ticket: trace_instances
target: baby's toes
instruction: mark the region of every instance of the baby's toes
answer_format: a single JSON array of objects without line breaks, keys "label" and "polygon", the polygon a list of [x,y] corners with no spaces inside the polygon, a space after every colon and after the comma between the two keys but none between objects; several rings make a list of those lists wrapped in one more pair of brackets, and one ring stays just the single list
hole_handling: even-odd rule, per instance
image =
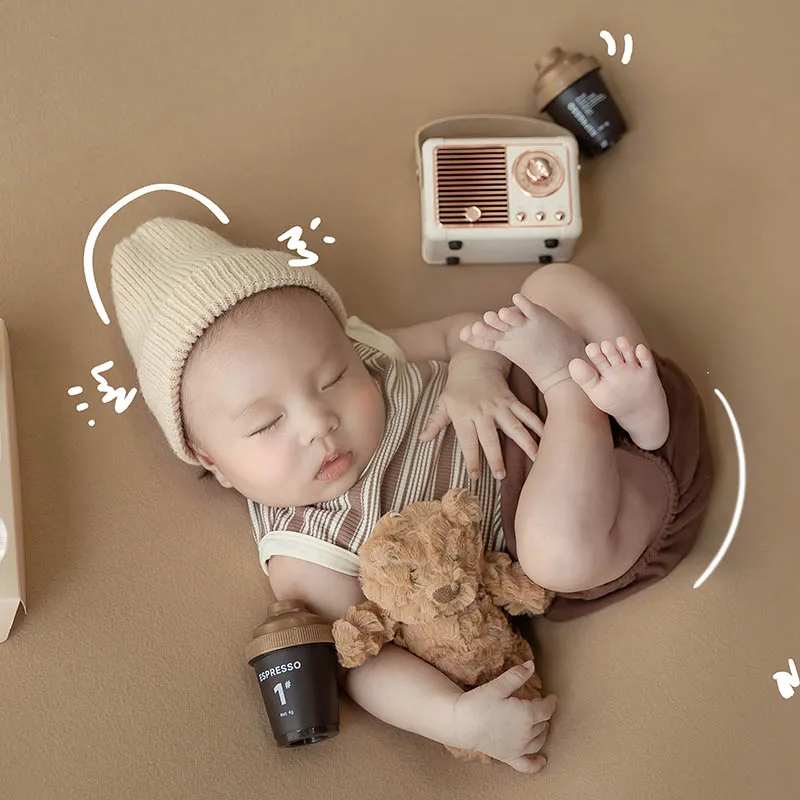
[{"label": "baby's toes", "polygon": [[602,376],[611,368],[608,360],[602,350],[600,345],[594,341],[586,345],[585,350],[586,354]]},{"label": "baby's toes", "polygon": [[504,322],[513,327],[518,327],[526,322],[527,318],[523,312],[516,306],[504,307],[499,310],[498,315]]},{"label": "baby's toes", "polygon": [[473,346],[483,349],[494,349],[494,341],[503,337],[503,333],[487,325],[481,320],[468,324],[459,332],[459,339]]},{"label": "baby's toes", "polygon": [[633,346],[627,338],[623,336],[619,336],[616,340],[617,347],[621,353],[626,364],[636,364],[636,358]]},{"label": "baby's toes", "polygon": [[655,362],[651,352],[645,345],[640,343],[636,348],[635,353],[642,367],[646,369],[655,369]]},{"label": "baby's toes", "polygon": [[601,343],[601,349],[612,367],[617,367],[625,363],[622,355],[613,342],[605,340]]},{"label": "baby's toes", "polygon": [[505,332],[509,330],[511,326],[500,318],[497,312],[493,311],[486,311],[483,316],[483,320],[487,325],[500,331]]},{"label": "baby's toes", "polygon": [[495,341],[503,338],[503,332],[487,324],[482,320],[477,320],[469,326],[474,337],[479,338],[486,339],[490,341]]},{"label": "baby's toes", "polygon": [[515,293],[512,297],[512,301],[517,308],[528,318],[534,318],[537,314],[537,306],[528,297],[521,293]]},{"label": "baby's toes", "polygon": [[584,360],[580,358],[576,358],[571,360],[568,366],[568,370],[572,379],[582,388],[586,391],[592,390],[600,380],[598,372],[594,369]]}]

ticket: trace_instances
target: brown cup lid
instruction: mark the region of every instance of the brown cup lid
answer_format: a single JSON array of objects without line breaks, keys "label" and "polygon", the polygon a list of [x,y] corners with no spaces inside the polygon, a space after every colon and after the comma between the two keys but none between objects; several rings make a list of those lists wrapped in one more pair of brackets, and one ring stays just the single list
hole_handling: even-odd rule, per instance
[{"label": "brown cup lid", "polygon": [[271,603],[268,609],[267,620],[255,629],[252,641],[245,647],[245,656],[248,663],[269,652],[293,646],[317,643],[335,643],[332,633],[332,626],[327,620],[309,611],[301,600],[288,599]]},{"label": "brown cup lid", "polygon": [[568,54],[561,47],[554,47],[535,63],[535,67],[539,75],[533,87],[537,109],[541,111],[553,101],[562,91],[585,75],[601,66],[598,60],[592,56],[586,56],[579,53]]}]

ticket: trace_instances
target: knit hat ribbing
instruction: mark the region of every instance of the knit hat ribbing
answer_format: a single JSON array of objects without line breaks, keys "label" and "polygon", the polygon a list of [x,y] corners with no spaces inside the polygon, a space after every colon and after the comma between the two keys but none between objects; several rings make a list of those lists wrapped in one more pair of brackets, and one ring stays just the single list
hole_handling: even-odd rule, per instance
[{"label": "knit hat ribbing", "polygon": [[325,301],[344,329],[347,319],[343,302],[331,284],[312,266],[289,266],[292,255],[286,252],[237,246],[213,231],[188,220],[158,217],[141,224],[134,232],[115,246],[111,260],[111,290],[117,318],[126,345],[134,362],[142,395],[176,455],[188,464],[200,465],[187,446],[180,407],[180,384],[186,360],[194,344],[208,326],[238,302],[263,290],[285,286],[302,286],[317,292]]}]

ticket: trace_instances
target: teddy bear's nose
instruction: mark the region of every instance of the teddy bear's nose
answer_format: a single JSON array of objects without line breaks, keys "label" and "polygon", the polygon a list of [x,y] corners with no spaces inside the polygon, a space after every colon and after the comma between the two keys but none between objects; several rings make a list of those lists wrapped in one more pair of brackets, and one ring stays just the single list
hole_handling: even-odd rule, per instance
[{"label": "teddy bear's nose", "polygon": [[444,603],[449,601],[456,597],[460,589],[460,585],[458,582],[454,582],[449,585],[439,587],[433,592],[432,596],[435,601]]}]

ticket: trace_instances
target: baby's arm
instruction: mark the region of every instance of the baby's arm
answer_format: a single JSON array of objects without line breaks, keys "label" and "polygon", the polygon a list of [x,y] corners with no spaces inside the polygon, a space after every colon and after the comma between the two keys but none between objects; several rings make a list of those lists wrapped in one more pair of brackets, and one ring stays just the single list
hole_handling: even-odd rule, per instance
[{"label": "baby's arm", "polygon": [[[463,691],[438,670],[407,651],[388,643],[376,656],[357,668],[339,671],[339,684],[355,702],[374,716],[392,725],[447,745],[460,747],[454,723],[454,707]],[[313,611],[332,622],[346,615],[348,609],[365,601],[358,579],[312,563],[286,556],[273,556],[269,561],[270,582],[277,599],[301,599]]]},{"label": "baby's arm", "polygon": [[[437,669],[396,645],[388,643],[379,653],[360,667],[339,671],[339,683],[354,701],[375,717],[394,726],[455,748],[480,751],[508,764],[517,771],[529,773],[538,772],[546,761],[540,756],[534,756],[544,744],[556,703],[555,696],[539,699],[524,699],[511,696],[532,676],[532,668],[513,667],[489,683],[465,692]],[[278,599],[300,598],[316,613],[332,621],[344,616],[348,608],[365,600],[357,579],[311,563],[285,556],[273,556],[270,560],[270,578],[273,590]]]}]

